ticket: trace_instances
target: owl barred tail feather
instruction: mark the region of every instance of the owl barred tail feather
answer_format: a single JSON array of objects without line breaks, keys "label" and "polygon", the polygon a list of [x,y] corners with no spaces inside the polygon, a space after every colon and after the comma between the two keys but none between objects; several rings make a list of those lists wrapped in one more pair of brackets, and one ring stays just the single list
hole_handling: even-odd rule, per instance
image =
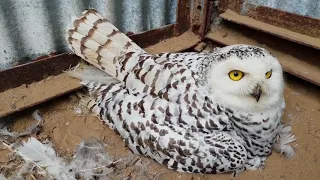
[{"label": "owl barred tail feather", "polygon": [[116,77],[115,66],[115,60],[120,56],[129,52],[145,52],[140,47],[124,34],[120,32],[117,28],[105,19],[96,11],[92,9],[90,9],[83,12],[81,17],[77,19],[73,22],[74,27],[68,31],[67,40],[70,46],[74,53],[101,70],[107,73],[112,77]]}]

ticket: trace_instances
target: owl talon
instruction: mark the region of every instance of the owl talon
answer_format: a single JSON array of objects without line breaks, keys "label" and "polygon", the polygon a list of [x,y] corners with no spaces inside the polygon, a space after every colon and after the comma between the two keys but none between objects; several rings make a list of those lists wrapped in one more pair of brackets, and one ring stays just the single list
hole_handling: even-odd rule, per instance
[{"label": "owl talon", "polygon": [[246,168],[250,170],[258,170],[262,171],[265,167],[265,158],[262,158],[256,157],[250,160],[246,163]]},{"label": "owl talon", "polygon": [[280,127],[281,129],[279,133],[279,137],[274,147],[274,149],[278,151],[280,154],[284,154],[287,158],[292,158],[295,154],[294,148],[290,145],[287,145],[290,143],[295,141],[296,139],[296,137],[292,134],[290,126],[286,126],[282,125]]}]

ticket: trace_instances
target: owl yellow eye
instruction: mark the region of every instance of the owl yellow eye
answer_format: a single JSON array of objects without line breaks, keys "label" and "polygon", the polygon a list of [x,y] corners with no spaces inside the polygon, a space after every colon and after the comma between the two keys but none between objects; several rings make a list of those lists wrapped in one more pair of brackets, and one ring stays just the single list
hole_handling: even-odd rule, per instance
[{"label": "owl yellow eye", "polygon": [[234,81],[239,81],[244,75],[244,73],[238,70],[232,70],[234,71],[230,71],[229,74],[230,79]]},{"label": "owl yellow eye", "polygon": [[268,71],[266,74],[266,78],[269,79],[272,75],[272,70]]}]

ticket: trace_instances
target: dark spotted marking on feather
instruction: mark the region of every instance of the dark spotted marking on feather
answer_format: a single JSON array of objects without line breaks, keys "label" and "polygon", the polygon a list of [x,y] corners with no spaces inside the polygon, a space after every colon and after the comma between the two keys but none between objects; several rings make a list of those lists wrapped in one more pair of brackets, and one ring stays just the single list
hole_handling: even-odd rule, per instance
[{"label": "dark spotted marking on feather", "polygon": [[205,118],[199,109],[197,111],[197,116],[201,118]]},{"label": "dark spotted marking on feather", "polygon": [[83,19],[82,18],[74,20],[73,25],[74,25],[74,29],[76,32],[78,28],[80,24],[80,23],[84,22],[80,19]]},{"label": "dark spotted marking on feather", "polygon": [[169,133],[167,130],[161,129],[159,133],[160,136],[164,136]]},{"label": "dark spotted marking on feather", "polygon": [[196,109],[197,109],[197,106],[195,102],[192,102],[191,106]]},{"label": "dark spotted marking on feather", "polygon": [[270,130],[272,126],[271,124],[267,127],[266,127],[261,128],[265,131]]},{"label": "dark spotted marking on feather", "polygon": [[150,123],[150,129],[153,130],[155,126],[153,123]]},{"label": "dark spotted marking on feather", "polygon": [[116,129],[118,128],[114,128],[114,132],[118,135],[120,136],[120,134],[118,130]]},{"label": "dark spotted marking on feather", "polygon": [[121,63],[121,69],[120,70],[121,72],[125,70],[125,67],[128,61],[132,56],[134,53],[135,52],[127,52],[124,57],[122,62]]},{"label": "dark spotted marking on feather", "polygon": [[[145,79],[146,75],[150,72],[146,72],[140,77],[142,78],[140,78],[143,83],[145,84]],[[149,86],[144,86],[147,87]],[[146,92],[146,91],[145,90],[145,92]]]},{"label": "dark spotted marking on feather", "polygon": [[157,126],[153,126],[155,127],[153,128],[156,133],[159,133],[159,130]]},{"label": "dark spotted marking on feather", "polygon": [[119,33],[121,33],[121,32],[114,29],[113,30],[109,35],[106,36],[109,38],[110,38],[115,35]]},{"label": "dark spotted marking on feather", "polygon": [[176,162],[175,160],[171,167],[173,170],[177,170],[178,164],[177,160]]},{"label": "dark spotted marking on feather", "polygon": [[154,87],[156,83],[156,82],[158,79],[160,72],[160,70],[157,70],[157,71],[154,78],[153,77],[153,81],[151,85],[152,86]]},{"label": "dark spotted marking on feather", "polygon": [[124,49],[129,49],[130,46],[132,46],[132,44],[129,40],[124,47]]},{"label": "dark spotted marking on feather", "polygon": [[234,112],[230,109],[228,108],[225,108],[225,110],[232,114]]},{"label": "dark spotted marking on feather", "polygon": [[130,123],[130,127],[138,136],[140,133],[140,131],[138,127],[137,128],[133,122]]},{"label": "dark spotted marking on feather", "polygon": [[158,124],[157,118],[156,118],[155,114],[152,114],[151,119],[151,120],[154,124]]},{"label": "dark spotted marking on feather", "polygon": [[114,122],[110,114],[111,113],[107,113],[107,119],[111,125],[112,124],[114,123]]},{"label": "dark spotted marking on feather", "polygon": [[262,123],[265,123],[269,121],[269,118],[261,120],[264,122]]},{"label": "dark spotted marking on feather", "polygon": [[[198,159],[198,161],[196,162],[196,166],[200,168],[203,168],[203,164],[200,159]],[[199,158],[199,157],[198,157]]]},{"label": "dark spotted marking on feather", "polygon": [[164,166],[168,166],[168,164],[170,160],[171,159],[164,159],[162,163]]},{"label": "dark spotted marking on feather", "polygon": [[[186,76],[185,76],[181,78],[181,82],[184,83],[185,80],[186,82]],[[180,73],[181,73],[181,72],[180,71]]]},{"label": "dark spotted marking on feather", "polygon": [[169,94],[167,90],[163,95],[163,99],[167,100],[168,102],[169,100]]},{"label": "dark spotted marking on feather", "polygon": [[126,121],[123,121],[122,126],[122,127],[125,131],[130,132],[129,127]]},{"label": "dark spotted marking on feather", "polygon": [[143,155],[143,153],[140,146],[136,146],[136,148],[139,154]]},{"label": "dark spotted marking on feather", "polygon": [[138,104],[139,109],[140,107],[139,113],[142,113],[144,118],[145,116],[145,110],[143,105],[144,101],[143,98]]},{"label": "dark spotted marking on feather", "polygon": [[245,128],[241,127],[235,122],[233,123],[232,123],[235,127],[241,131],[248,133],[248,130]]},{"label": "dark spotted marking on feather", "polygon": [[[97,29],[98,28],[94,27],[92,28],[88,31],[88,35],[89,37],[93,37],[94,34]],[[86,18],[85,17],[85,19],[86,19]],[[84,23],[84,20],[83,21]]]},{"label": "dark spotted marking on feather", "polygon": [[122,114],[122,105],[123,101],[122,99],[119,103],[120,108],[119,109],[117,114],[120,120],[123,121]]},{"label": "dark spotted marking on feather", "polygon": [[156,145],[156,149],[160,151],[163,151],[162,147],[157,141]]},{"label": "dark spotted marking on feather", "polygon": [[190,104],[190,102],[188,98],[188,94],[187,93],[184,97],[184,101],[188,104]]},{"label": "dark spotted marking on feather", "polygon": [[[87,58],[84,54],[84,51],[88,48],[86,46],[82,45],[80,47],[80,51],[83,55],[86,59]],[[86,37],[85,37],[80,40],[83,41],[85,44],[86,39],[87,41]],[[81,42],[81,43],[82,43],[83,42]]]}]

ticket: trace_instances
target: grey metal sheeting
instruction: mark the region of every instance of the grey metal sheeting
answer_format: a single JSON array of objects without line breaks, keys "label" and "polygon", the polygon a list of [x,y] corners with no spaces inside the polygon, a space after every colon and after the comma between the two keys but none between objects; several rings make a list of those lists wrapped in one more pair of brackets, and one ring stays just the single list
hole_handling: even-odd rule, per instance
[{"label": "grey metal sheeting", "polygon": [[0,0],[0,70],[6,69],[16,65],[25,63],[40,56],[48,54],[52,52],[66,52],[68,49],[64,36],[65,36],[67,27],[70,27],[72,18],[80,16],[82,11],[88,8],[95,8],[117,26],[121,30],[125,32],[140,32],[160,27],[169,24],[175,23],[177,0]]}]

